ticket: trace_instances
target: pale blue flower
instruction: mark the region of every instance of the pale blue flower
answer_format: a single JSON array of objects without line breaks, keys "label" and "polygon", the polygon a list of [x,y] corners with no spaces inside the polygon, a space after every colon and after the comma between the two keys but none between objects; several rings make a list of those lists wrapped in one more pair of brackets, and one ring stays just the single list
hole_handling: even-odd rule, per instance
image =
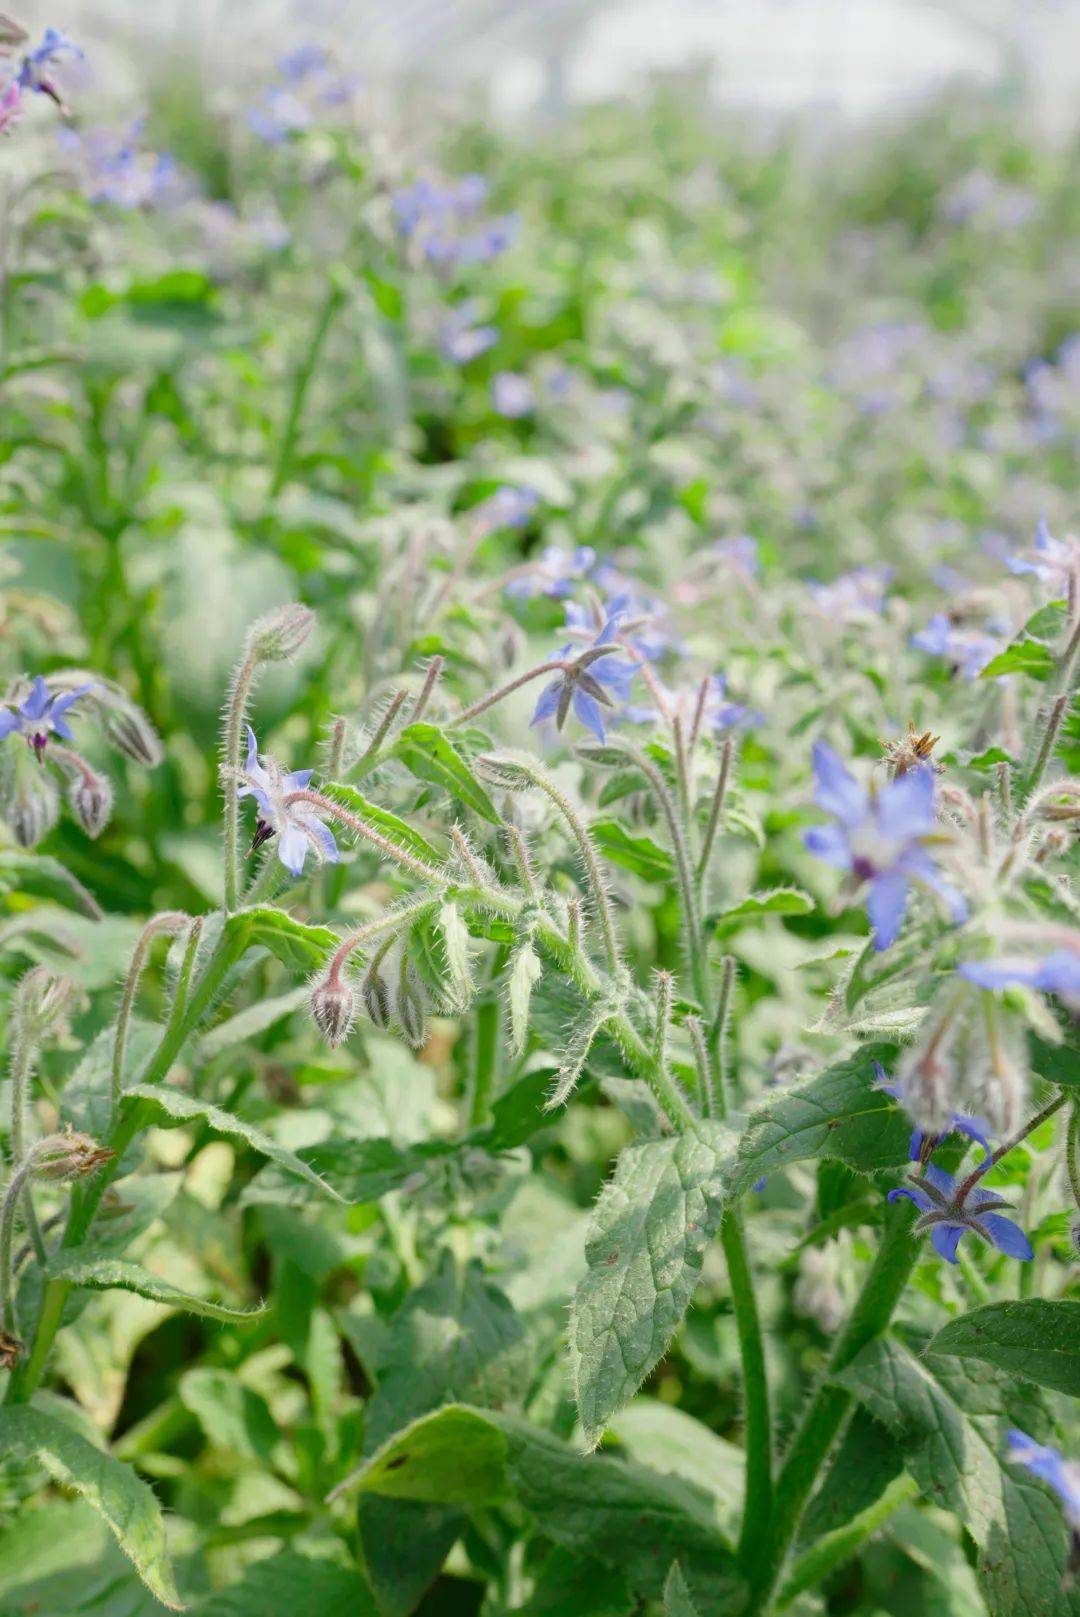
[{"label": "pale blue flower", "polygon": [[1066,1520],[1075,1532],[1080,1532],[1080,1465],[1076,1461],[1066,1460],[1058,1450],[1038,1443],[1020,1429],[1011,1429],[1008,1434],[1010,1460],[1025,1467],[1034,1475],[1049,1484],[1058,1495],[1064,1505]]},{"label": "pale blue flower", "polygon": [[309,850],[321,861],[337,863],[339,855],[333,834],[324,822],[318,806],[303,800],[292,801],[293,794],[305,792],[313,773],[311,769],[287,772],[270,756],[260,757],[254,731],[247,726],[248,752],[237,793],[240,798],[253,797],[258,811],[252,851],[273,836],[278,838],[277,851],[280,862],[294,876],[301,875]]},{"label": "pale blue flower", "polygon": [[541,692],[531,721],[532,725],[554,718],[557,728],[561,729],[570,710],[603,743],[606,734],[603,717],[603,708],[613,708],[627,700],[637,667],[612,655],[617,649],[616,637],[619,620],[614,616],[609,618],[590,646],[575,654],[572,645],[564,646],[553,660],[567,664]]},{"label": "pale blue flower", "polygon": [[999,641],[989,634],[975,630],[962,630],[954,626],[946,614],[940,613],[932,617],[926,628],[912,635],[911,644],[916,648],[946,660],[968,679],[975,679],[1001,649]]},{"label": "pale blue flower", "polygon": [[44,679],[38,674],[28,696],[14,707],[0,708],[0,740],[15,733],[24,736],[40,761],[45,753],[49,735],[54,734],[67,741],[75,740],[65,717],[71,707],[94,688],[93,682],[85,684],[72,691],[51,695]]},{"label": "pale blue flower", "polygon": [[1075,1014],[1080,1015],[1080,952],[1067,949],[1057,949],[1039,959],[1010,958],[965,962],[958,967],[960,975],[983,989],[993,990],[1015,985],[1029,987],[1041,992],[1058,996]]},{"label": "pale blue flower", "polygon": [[535,394],[531,382],[525,377],[513,372],[501,371],[493,377],[491,385],[492,403],[496,412],[508,419],[519,419],[531,413],[535,407]]}]

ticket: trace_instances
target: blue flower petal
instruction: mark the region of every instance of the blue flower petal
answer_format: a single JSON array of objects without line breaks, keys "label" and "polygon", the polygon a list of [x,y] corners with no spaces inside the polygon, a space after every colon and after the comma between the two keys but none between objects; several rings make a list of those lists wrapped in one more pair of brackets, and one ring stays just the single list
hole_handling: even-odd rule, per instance
[{"label": "blue flower petal", "polygon": [[957,1250],[959,1241],[965,1231],[963,1226],[939,1223],[932,1226],[931,1233],[931,1242],[938,1253],[947,1263],[954,1264],[958,1262]]},{"label": "blue flower petal", "polygon": [[902,871],[891,871],[876,877],[870,885],[866,906],[874,934],[874,947],[879,951],[886,949],[894,942],[899,933],[907,904],[908,890],[908,878]]},{"label": "blue flower petal", "polygon": [[848,838],[843,829],[837,825],[825,825],[811,828],[803,834],[803,842],[808,851],[838,868],[850,869],[853,863],[853,857]]},{"label": "blue flower petal", "polygon": [[847,770],[840,757],[826,742],[818,740],[813,746],[813,763],[815,779],[815,801],[823,810],[834,815],[845,825],[852,826],[862,822],[867,810],[867,797],[864,790]]},{"label": "blue flower petal", "polygon": [[879,829],[884,837],[898,840],[923,836],[930,832],[934,825],[934,780],[932,771],[925,767],[916,767],[889,785],[879,794],[875,807]]},{"label": "blue flower petal", "polygon": [[602,743],[605,739],[605,730],[601,706],[595,699],[579,687],[576,687],[572,699],[573,711],[582,724],[586,726]]},{"label": "blue flower petal", "polygon": [[534,726],[555,716],[559,705],[559,701],[564,682],[561,676],[544,687],[536,704],[530,726]]},{"label": "blue flower petal", "polygon": [[980,1221],[985,1227],[996,1247],[1006,1255],[1021,1261],[1028,1261],[1034,1258],[1033,1248],[1021,1228],[1011,1220],[998,1213],[990,1213],[980,1214]]}]

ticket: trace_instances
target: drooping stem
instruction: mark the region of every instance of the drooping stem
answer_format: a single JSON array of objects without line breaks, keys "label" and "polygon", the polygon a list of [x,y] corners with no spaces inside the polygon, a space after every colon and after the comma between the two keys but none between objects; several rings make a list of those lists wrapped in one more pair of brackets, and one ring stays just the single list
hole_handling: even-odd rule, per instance
[{"label": "drooping stem", "polygon": [[483,697],[449,720],[447,728],[456,728],[468,722],[525,685],[543,676],[554,677],[561,673],[566,673],[575,666],[571,661],[556,660],[543,662],[532,667]]},{"label": "drooping stem", "polygon": [[443,880],[443,873],[406,850],[390,838],[377,831],[358,816],[333,799],[308,788],[288,793],[282,804],[286,810],[297,802],[307,803],[320,809],[329,819],[346,826],[378,849],[385,856],[423,879],[436,884]]},{"label": "drooping stem", "polygon": [[155,938],[163,934],[175,934],[188,924],[190,918],[182,912],[161,912],[150,920],[143,929],[137,941],[125,981],[118,1013],[112,1059],[110,1089],[112,1118],[116,1118],[123,1087],[123,1072],[127,1040],[135,999],[150,948]]}]

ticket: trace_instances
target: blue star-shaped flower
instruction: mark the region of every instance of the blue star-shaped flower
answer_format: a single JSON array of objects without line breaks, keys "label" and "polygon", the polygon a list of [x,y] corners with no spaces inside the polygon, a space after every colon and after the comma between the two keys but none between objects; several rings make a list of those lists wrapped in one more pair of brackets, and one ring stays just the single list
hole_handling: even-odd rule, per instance
[{"label": "blue star-shaped flower", "polygon": [[531,722],[532,726],[553,717],[560,731],[570,710],[603,743],[606,734],[603,718],[603,707],[612,708],[627,700],[636,668],[633,663],[615,658],[611,655],[617,648],[615,638],[620,619],[615,614],[608,619],[590,646],[573,657],[571,644],[563,647],[553,660],[562,665],[557,677],[542,689]]},{"label": "blue star-shaped flower", "polygon": [[0,739],[13,734],[24,735],[40,761],[44,756],[49,735],[54,734],[67,741],[75,740],[64,716],[72,706],[94,688],[92,683],[85,684],[72,691],[55,695],[51,694],[43,677],[39,675],[35,679],[30,694],[13,708],[0,709]]},{"label": "blue star-shaped flower", "polygon": [[960,975],[980,987],[989,990],[1015,985],[1027,986],[1044,993],[1057,995],[1076,1015],[1080,1015],[1080,953],[1067,949],[1058,949],[1037,960],[1014,959],[990,960],[963,963],[958,968]]},{"label": "blue star-shaped flower", "polygon": [[962,1235],[970,1231],[1008,1256],[1024,1261],[1034,1258],[1033,1249],[1021,1228],[995,1210],[1010,1205],[994,1193],[976,1185],[959,1201],[955,1178],[929,1161],[908,1186],[893,1189],[887,1194],[890,1202],[905,1198],[914,1202],[922,1214],[914,1226],[916,1234],[929,1231],[932,1243],[939,1256],[951,1264],[957,1263],[957,1247]]},{"label": "blue star-shaped flower", "polygon": [[834,817],[836,824],[811,828],[804,836],[805,847],[822,859],[851,873],[858,883],[869,883],[866,907],[873,927],[875,949],[885,950],[898,936],[912,883],[934,890],[944,901],[954,922],[967,916],[964,897],[940,875],[926,844],[935,832],[934,775],[930,768],[914,767],[873,796],[855,780],[833,749],[821,741],[814,744],[815,802]]}]

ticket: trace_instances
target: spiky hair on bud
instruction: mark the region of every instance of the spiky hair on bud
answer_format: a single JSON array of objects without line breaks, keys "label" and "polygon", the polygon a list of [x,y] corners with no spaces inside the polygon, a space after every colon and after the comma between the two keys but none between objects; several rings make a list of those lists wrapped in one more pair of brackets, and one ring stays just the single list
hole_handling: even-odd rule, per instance
[{"label": "spiky hair on bud", "polygon": [[315,623],[315,614],[311,608],[295,602],[272,610],[254,621],[248,629],[247,644],[249,655],[258,662],[279,662],[289,660],[301,650],[309,638]]},{"label": "spiky hair on bud", "polygon": [[45,1136],[34,1145],[31,1152],[31,1165],[34,1176],[44,1179],[66,1181],[85,1177],[116,1155],[111,1149],[99,1146],[89,1135],[69,1129],[65,1132]]},{"label": "spiky hair on bud", "polygon": [[111,816],[113,804],[112,786],[106,776],[86,767],[73,777],[68,792],[68,801],[72,814],[81,827],[92,839],[96,839],[106,827]]},{"label": "spiky hair on bud", "polygon": [[416,971],[407,958],[403,955],[398,976],[394,1007],[395,1018],[410,1046],[415,1050],[423,1049],[428,1037],[428,1015],[422,985]]},{"label": "spiky hair on bud", "polygon": [[81,707],[92,713],[109,743],[133,761],[147,767],[157,767],[164,757],[164,748],[156,729],[144,710],[132,700],[119,683],[85,669],[71,668],[49,674],[49,687],[61,695],[77,690],[82,692]]},{"label": "spiky hair on bud", "polygon": [[20,753],[16,755],[13,767],[6,771],[0,811],[18,846],[28,849],[36,847],[55,826],[60,815],[60,795],[56,784],[50,775]]},{"label": "spiky hair on bud", "polygon": [[332,1049],[347,1039],[355,1022],[357,1008],[356,993],[351,983],[342,974],[329,974],[312,980],[309,1004],[311,1013],[317,1028]]},{"label": "spiky hair on bud", "polygon": [[45,966],[37,966],[25,973],[17,986],[14,1005],[14,1019],[22,1035],[34,1043],[39,1043],[50,1034],[63,1032],[67,1024],[67,1013],[75,985],[69,977],[52,973]]}]

